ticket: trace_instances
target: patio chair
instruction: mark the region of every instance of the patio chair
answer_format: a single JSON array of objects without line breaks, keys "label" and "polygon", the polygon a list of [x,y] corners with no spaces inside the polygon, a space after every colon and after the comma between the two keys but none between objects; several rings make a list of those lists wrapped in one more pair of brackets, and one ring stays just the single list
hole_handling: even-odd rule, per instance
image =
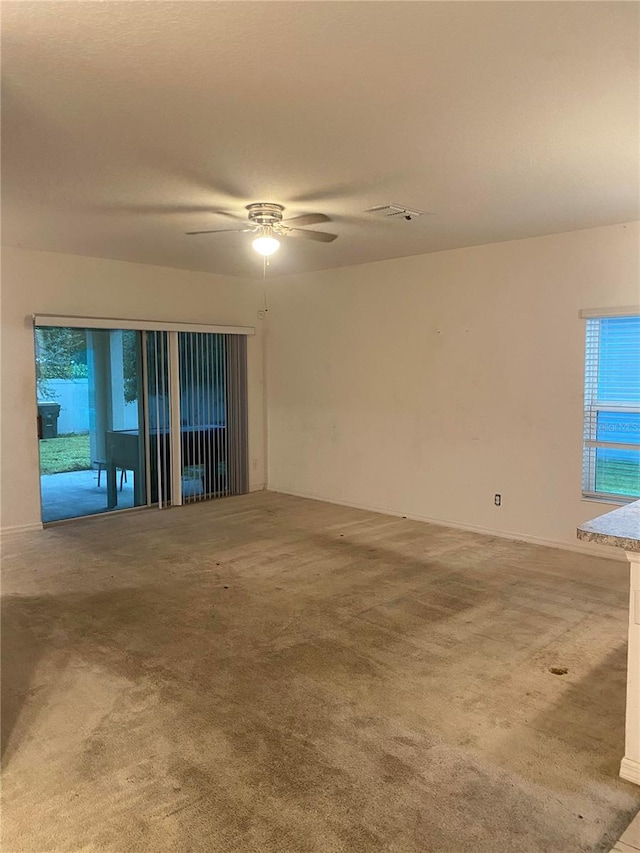
[{"label": "patio chair", "polygon": [[[92,464],[98,466],[97,484],[99,489],[101,483],[101,474],[103,470],[106,470],[106,460],[99,459],[97,460],[93,460]],[[123,482],[127,482],[127,473],[125,468],[115,469],[120,471],[120,491],[124,490],[123,489]]]}]

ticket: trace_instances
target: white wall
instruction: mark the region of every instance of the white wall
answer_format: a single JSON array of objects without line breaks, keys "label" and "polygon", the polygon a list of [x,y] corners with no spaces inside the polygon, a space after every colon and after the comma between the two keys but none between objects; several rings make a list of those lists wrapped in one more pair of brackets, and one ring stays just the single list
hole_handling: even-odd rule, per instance
[{"label": "white wall", "polygon": [[36,524],[40,522],[38,446],[36,428],[36,399],[32,313],[43,313],[256,326],[256,335],[248,339],[250,487],[259,489],[265,482],[263,374],[263,330],[257,314],[261,307],[261,286],[248,280],[123,262],[12,248],[2,248],[2,357],[1,372],[2,388],[1,525],[3,530]]},{"label": "white wall", "polygon": [[[277,279],[269,286],[268,379],[269,488],[552,543],[576,545],[575,526],[614,507],[581,500],[581,451],[584,349],[584,322],[577,317],[580,308],[639,304],[639,229],[636,223],[412,257]],[[503,506],[494,507],[494,493],[502,493]]]},{"label": "white wall", "polygon": [[[42,389],[46,388],[49,396],[41,398],[38,402],[53,403],[60,405],[59,415],[57,421],[57,431],[60,436],[69,433],[81,433],[89,431],[89,402],[88,379],[49,379],[42,382]],[[133,405],[135,419],[134,427],[137,423],[137,406]]]},{"label": "white wall", "polygon": [[[57,424],[57,431],[59,435],[71,433],[84,433],[89,432],[90,425],[89,410],[89,396],[88,379],[49,379],[42,383],[53,396],[47,398],[42,401],[60,404],[60,409]],[[138,428],[138,402],[125,403],[122,407],[123,421],[117,428],[128,429]]]}]

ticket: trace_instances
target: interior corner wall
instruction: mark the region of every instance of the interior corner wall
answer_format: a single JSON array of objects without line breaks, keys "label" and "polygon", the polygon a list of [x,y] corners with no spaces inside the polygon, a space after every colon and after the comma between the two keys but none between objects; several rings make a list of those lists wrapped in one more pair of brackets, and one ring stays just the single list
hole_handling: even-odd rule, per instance
[{"label": "interior corner wall", "polygon": [[266,476],[264,416],[263,327],[257,315],[262,306],[262,286],[248,280],[125,262],[4,247],[2,253],[1,327],[2,331],[1,387],[2,391],[1,526],[3,533],[40,524],[39,465],[36,421],[37,412],[32,314],[38,313],[251,326],[256,327],[256,335],[248,337],[248,384],[250,489],[264,488]]},{"label": "interior corner wall", "polygon": [[[639,304],[639,222],[549,236],[435,253],[276,279],[269,284],[268,383],[268,485],[270,489],[552,544],[576,547],[576,525],[616,507],[581,499],[585,321],[578,318],[579,309]],[[502,495],[502,507],[494,506],[494,494]]]}]

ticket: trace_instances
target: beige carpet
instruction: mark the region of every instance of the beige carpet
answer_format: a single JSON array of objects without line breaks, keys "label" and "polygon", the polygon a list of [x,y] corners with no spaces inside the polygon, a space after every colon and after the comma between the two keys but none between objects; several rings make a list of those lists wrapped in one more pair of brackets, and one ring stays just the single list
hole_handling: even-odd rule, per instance
[{"label": "beige carpet", "polygon": [[[623,744],[628,567],[624,563],[485,537],[267,492],[161,512],[142,512],[80,522],[6,540],[3,547],[4,853],[65,851],[263,853],[386,851],[390,853],[569,853],[609,849],[640,805],[640,788],[618,780]],[[553,675],[550,667],[565,667],[567,675]]]}]

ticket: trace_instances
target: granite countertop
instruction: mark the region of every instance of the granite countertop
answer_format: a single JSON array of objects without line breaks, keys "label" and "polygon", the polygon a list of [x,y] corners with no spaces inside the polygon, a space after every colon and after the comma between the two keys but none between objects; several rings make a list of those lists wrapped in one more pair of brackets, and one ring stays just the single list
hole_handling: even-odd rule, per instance
[{"label": "granite countertop", "polygon": [[581,525],[577,529],[577,538],[583,540],[622,548],[630,552],[640,552],[640,500],[632,503],[598,517]]}]

